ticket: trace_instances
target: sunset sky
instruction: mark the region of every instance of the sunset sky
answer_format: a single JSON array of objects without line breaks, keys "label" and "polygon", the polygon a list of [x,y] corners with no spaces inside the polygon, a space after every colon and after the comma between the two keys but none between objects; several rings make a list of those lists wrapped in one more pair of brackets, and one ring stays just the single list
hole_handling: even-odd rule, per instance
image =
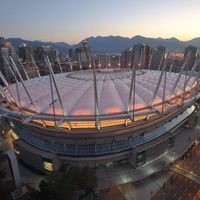
[{"label": "sunset sky", "polygon": [[0,0],[0,36],[7,38],[13,37],[17,37],[29,40],[37,40],[57,42],[63,41],[69,44],[75,44],[88,37],[118,35],[131,38],[136,35],[140,35],[146,37],[156,38],[160,37],[165,38],[169,38],[174,37],[182,41],[186,41],[196,37],[200,37],[200,0],[126,0]]}]

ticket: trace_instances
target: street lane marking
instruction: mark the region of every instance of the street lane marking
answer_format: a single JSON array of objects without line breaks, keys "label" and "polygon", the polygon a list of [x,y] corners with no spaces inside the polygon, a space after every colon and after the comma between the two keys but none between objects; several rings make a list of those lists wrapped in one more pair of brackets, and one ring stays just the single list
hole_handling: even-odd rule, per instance
[{"label": "street lane marking", "polygon": [[196,186],[195,184],[193,188],[197,187]]},{"label": "street lane marking", "polygon": [[186,187],[185,192],[187,189]]},{"label": "street lane marking", "polygon": [[180,199],[179,200],[183,197],[182,196],[178,198]]},{"label": "street lane marking", "polygon": [[190,193],[189,193],[188,197],[192,194]]},{"label": "street lane marking", "polygon": [[182,188],[182,185],[179,187]]},{"label": "street lane marking", "polygon": [[178,194],[176,193],[175,193],[174,197]]}]

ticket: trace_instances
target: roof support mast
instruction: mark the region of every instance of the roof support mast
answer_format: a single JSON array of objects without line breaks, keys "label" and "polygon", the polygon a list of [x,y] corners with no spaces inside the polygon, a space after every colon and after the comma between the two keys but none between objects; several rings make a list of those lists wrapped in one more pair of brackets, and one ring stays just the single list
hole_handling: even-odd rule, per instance
[{"label": "roof support mast", "polygon": [[150,57],[148,70],[150,70],[152,60],[153,56],[153,50],[151,50],[151,57]]},{"label": "roof support mast", "polygon": [[60,70],[61,73],[63,73],[62,67],[61,66],[60,61],[57,54],[56,57]]},{"label": "roof support mast", "polygon": [[161,67],[163,62],[165,58],[165,52],[164,50],[160,61],[160,62],[159,66],[158,71],[161,71]]},{"label": "roof support mast", "polygon": [[169,101],[171,98],[171,97],[175,90],[179,81],[182,74],[185,68],[188,63],[188,60],[191,54],[191,52],[189,51],[185,60],[181,69],[181,71],[180,71],[176,81],[171,91],[169,97]]},{"label": "roof support mast", "polygon": [[199,57],[196,59],[191,71],[190,72],[189,76],[185,84],[186,87],[191,78],[193,73],[196,69],[198,65],[200,62],[200,57]]},{"label": "roof support mast", "polygon": [[18,82],[18,80],[13,71],[10,65],[4,55],[3,54],[3,59],[4,59],[10,71],[14,78],[16,83]]},{"label": "roof support mast", "polygon": [[96,74],[95,67],[96,69],[95,65],[94,56],[93,57],[93,70],[94,84],[94,99],[95,103],[94,101],[95,107],[95,111],[96,121],[96,125],[98,129],[100,129],[98,115],[99,117],[99,109],[98,98],[97,87]]},{"label": "roof support mast", "polygon": [[156,88],[153,95],[150,106],[153,107],[153,106],[155,99],[156,96],[161,83],[162,79],[166,66],[166,59],[165,62],[163,66],[162,70],[160,74],[158,82],[156,86]]},{"label": "roof support mast", "polygon": [[[133,62],[132,76],[131,81],[130,89],[129,94],[128,105],[127,110],[131,120],[132,122],[134,119],[134,111],[135,97],[135,62]],[[134,87],[134,91],[133,104],[133,115],[130,114],[131,99],[132,97],[133,89]]]},{"label": "roof support mast", "polygon": [[[63,122],[66,118],[67,116],[67,112],[62,101],[62,99],[58,89],[56,81],[54,75],[52,67],[49,59],[48,56],[45,56],[45,60],[50,72],[50,76],[52,76],[52,78],[57,94],[61,107],[61,108],[63,112],[64,117],[55,125],[58,127],[63,123]],[[68,127],[70,131],[71,129],[68,123]],[[53,101],[52,103],[54,103]]]},{"label": "roof support mast", "polygon": [[[19,107],[21,107],[19,102],[12,93],[11,91],[8,83],[4,77],[1,71],[0,72],[0,77],[4,84],[7,89],[12,97],[13,97],[14,101],[17,105]],[[10,101],[6,94],[2,88],[2,91],[5,97],[8,98],[7,100],[10,102]]]},{"label": "roof support mast", "polygon": [[40,73],[38,69],[38,67],[37,67],[32,55],[30,54],[31,59],[34,65],[34,66],[36,69],[38,76],[39,77],[41,77]]},{"label": "roof support mast", "polygon": [[25,75],[27,80],[29,80],[29,77],[26,70],[25,71],[24,67],[21,62],[19,57],[17,55],[18,62],[19,60],[20,66],[21,66],[23,71]]},{"label": "roof support mast", "polygon": [[35,103],[31,97],[31,96],[28,91],[28,88],[27,90],[25,83],[24,85],[24,81],[21,75],[18,70],[18,69],[11,56],[10,55],[10,59],[17,74],[21,82],[23,87],[24,87],[25,91],[26,92],[28,97],[32,104],[35,109],[36,113],[39,113],[39,111]]}]

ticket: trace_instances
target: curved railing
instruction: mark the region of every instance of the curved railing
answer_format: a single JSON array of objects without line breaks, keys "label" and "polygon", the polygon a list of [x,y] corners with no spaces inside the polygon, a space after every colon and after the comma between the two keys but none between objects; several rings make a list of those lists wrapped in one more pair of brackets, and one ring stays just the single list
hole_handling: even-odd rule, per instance
[{"label": "curved railing", "polygon": [[196,106],[192,106],[186,110],[181,114],[174,118],[170,121],[157,128],[155,131],[147,135],[124,139],[119,141],[113,141],[112,143],[92,144],[81,145],[73,144],[60,144],[55,142],[47,141],[41,141],[32,136],[29,132],[25,131],[17,122],[11,121],[10,125],[11,125],[17,134],[24,140],[31,145],[43,150],[51,152],[56,153],[61,156],[76,157],[95,157],[108,155],[115,154],[131,150],[134,147],[141,145],[150,141],[166,133],[172,129],[188,117],[194,111],[195,107]]}]

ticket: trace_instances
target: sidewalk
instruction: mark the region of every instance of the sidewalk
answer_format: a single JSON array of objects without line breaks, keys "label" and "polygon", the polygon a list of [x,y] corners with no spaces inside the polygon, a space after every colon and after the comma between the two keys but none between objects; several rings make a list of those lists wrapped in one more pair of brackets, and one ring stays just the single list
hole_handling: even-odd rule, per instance
[{"label": "sidewalk", "polygon": [[[170,163],[176,161],[177,165],[183,162],[179,159],[177,159],[188,146],[196,139],[200,136],[200,128],[199,126],[194,129],[186,128],[179,132],[176,137],[174,149],[163,157],[148,165],[140,168],[136,171],[134,168],[127,164],[115,167],[108,167],[103,169],[105,170],[99,169],[97,171],[97,175],[99,180],[98,182],[98,186],[103,186],[103,182],[105,186],[113,184],[112,186],[117,183],[122,185],[118,187],[125,199],[130,200],[136,200],[140,199],[145,200],[156,199],[156,194],[160,197],[157,193],[162,192],[163,183],[166,182],[173,173],[169,169]],[[165,162],[166,166],[164,169],[161,163]],[[101,197],[102,200],[107,200],[106,196],[105,198]],[[188,140],[189,136],[191,139],[190,141]],[[134,182],[132,184],[127,182]],[[112,198],[111,194],[108,195]],[[161,171],[157,173],[156,171]],[[104,171],[104,176],[103,174]]]},{"label": "sidewalk", "polygon": [[[18,164],[21,178],[21,182],[29,185],[34,188],[38,189],[39,184],[43,177],[39,175],[34,173],[19,163]],[[5,152],[11,149],[13,150],[13,146],[11,140],[11,138],[6,138],[6,140],[2,134],[0,136],[0,149],[4,151]],[[4,166],[7,170],[6,171],[6,177],[1,181],[5,182],[13,179],[11,173],[8,162],[7,160],[4,164]]]}]

